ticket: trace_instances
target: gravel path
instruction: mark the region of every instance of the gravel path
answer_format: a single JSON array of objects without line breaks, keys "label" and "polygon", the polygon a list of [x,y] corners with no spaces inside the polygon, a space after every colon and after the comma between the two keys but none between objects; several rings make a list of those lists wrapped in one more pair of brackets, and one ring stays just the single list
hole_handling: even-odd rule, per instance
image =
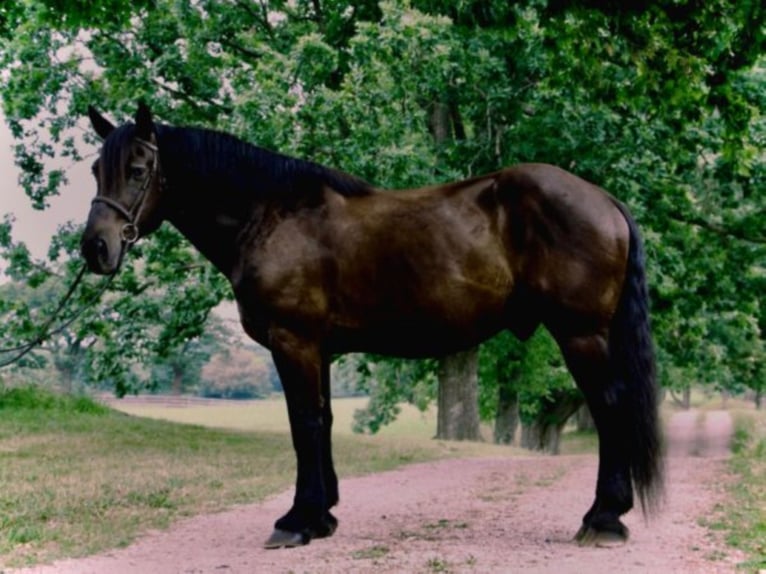
[{"label": "gravel path", "polygon": [[83,559],[69,560],[18,572],[42,574],[296,573],[517,573],[705,573],[734,572],[738,556],[698,522],[711,514],[716,503],[725,502],[726,460],[733,425],[726,411],[690,412],[677,413],[668,424],[668,471],[667,501],[661,513],[647,523],[635,510],[624,518],[631,531],[631,542],[619,548],[580,548],[571,540],[593,497],[597,461],[595,455],[451,460],[412,465],[392,472],[341,480],[341,503],[335,512],[341,524],[334,537],[298,549],[265,551],[260,545],[270,533],[274,519],[290,506],[292,490],[261,503],[239,507],[229,511],[188,519],[163,532],[149,534],[127,548]]}]

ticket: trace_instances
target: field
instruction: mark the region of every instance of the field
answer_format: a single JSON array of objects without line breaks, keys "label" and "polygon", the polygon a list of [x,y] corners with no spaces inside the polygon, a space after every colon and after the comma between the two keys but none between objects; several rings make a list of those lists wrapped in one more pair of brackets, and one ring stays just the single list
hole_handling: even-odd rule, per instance
[{"label": "field", "polygon": [[[256,501],[290,487],[294,480],[294,461],[283,401],[265,401],[232,406],[173,408],[125,404],[123,413],[86,400],[57,397],[40,391],[18,389],[0,394],[0,568],[18,566],[68,556],[80,556],[131,543],[137,535],[151,529],[164,528],[179,518],[223,509],[235,504]],[[447,443],[431,440],[435,423],[432,414],[423,416],[414,409],[404,409],[401,420],[376,437],[352,435],[350,425],[353,410],[362,404],[357,400],[336,401],[335,459],[339,474],[344,477],[390,469],[406,463],[456,456],[507,455],[512,449],[485,444]],[[177,424],[161,418],[190,424]]]},{"label": "field", "polygon": [[[219,401],[196,406],[192,400],[181,408],[176,408],[143,400],[109,400],[110,406],[126,414],[186,424],[194,424],[215,428],[254,432],[266,432],[285,433],[289,428],[284,398],[277,397],[268,400],[250,401]],[[383,427],[375,437],[366,437],[352,432],[353,413],[367,404],[367,398],[335,398],[332,403],[334,416],[333,436],[376,441],[384,443],[420,446],[430,451],[434,446],[446,453],[463,456],[507,456],[514,453],[530,454],[526,451],[491,444],[492,431],[490,425],[484,423],[481,430],[485,443],[450,443],[433,441],[436,427],[436,410],[432,408],[423,413],[411,405],[401,404],[398,418],[393,424]],[[596,451],[597,441],[595,433],[579,433],[570,431],[566,433],[561,445],[562,455]]]},{"label": "field", "polygon": [[[32,389],[0,392],[0,568],[44,562],[60,557],[77,557],[129,544],[144,531],[165,528],[180,518],[224,509],[237,504],[257,501],[293,485],[294,461],[283,400],[182,407],[121,401],[112,409],[85,399],[65,398]],[[433,440],[436,414],[404,406],[398,421],[374,437],[351,434],[353,411],[364,405],[364,399],[334,400],[336,420],[334,438],[336,464],[341,478],[388,470],[408,463],[453,457],[494,456],[508,457],[523,452],[513,448],[473,443],[449,443]],[[755,570],[766,568],[766,415],[733,403],[736,426],[734,452],[729,466],[738,479],[732,482],[733,504],[720,507],[706,527],[725,533],[727,543],[746,552]],[[594,435],[568,433],[562,447],[565,453],[595,451]],[[717,405],[694,405],[700,409],[721,407]]]},{"label": "field", "polygon": [[731,469],[736,478],[731,487],[733,503],[730,508],[721,509],[720,519],[710,526],[725,531],[727,544],[742,550],[751,558],[746,566],[753,571],[762,572],[766,571],[766,412],[757,412],[750,409],[739,409],[734,411],[735,431],[732,448],[733,454],[730,464]]},{"label": "field", "polygon": [[[284,432],[289,429],[285,402],[282,397],[277,396],[271,399],[252,401],[199,401],[181,401],[182,407],[174,408],[175,401],[155,401],[141,397],[122,400],[108,400],[109,406],[130,415],[166,420],[179,423],[203,425],[209,427],[251,432]],[[423,414],[410,405],[402,405],[402,411],[395,424],[386,427],[376,436],[421,439],[428,439],[433,436],[436,426],[435,411],[431,410]],[[354,411],[365,406],[367,398],[335,398],[332,403],[334,418],[334,435],[352,435],[351,427]]]}]

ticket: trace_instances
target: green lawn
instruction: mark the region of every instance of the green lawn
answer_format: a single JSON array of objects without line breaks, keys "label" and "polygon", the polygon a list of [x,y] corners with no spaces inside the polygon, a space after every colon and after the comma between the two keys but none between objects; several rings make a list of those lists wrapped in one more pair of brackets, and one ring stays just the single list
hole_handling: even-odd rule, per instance
[{"label": "green lawn", "polygon": [[[32,388],[0,392],[0,568],[24,565],[58,558],[80,556],[131,543],[138,534],[154,528],[164,528],[178,518],[222,509],[235,504],[256,501],[293,485],[295,464],[282,400],[230,407],[126,409],[152,418],[134,416],[103,407],[88,400],[58,397]],[[336,465],[342,477],[385,470],[407,463],[452,456],[509,455],[515,449],[475,443],[447,443],[431,439],[435,426],[432,415],[422,417],[418,411],[406,409],[401,420],[376,437],[351,435],[350,420],[358,401],[336,401],[337,429],[334,440]],[[172,419],[189,424],[179,424],[159,418]]]},{"label": "green lawn", "polygon": [[[214,406],[166,407],[118,403],[117,411],[84,399],[61,397],[29,388],[0,392],[0,569],[60,558],[80,556],[131,543],[140,534],[154,528],[163,528],[182,517],[219,510],[235,504],[257,501],[293,485],[295,465],[283,399]],[[334,446],[336,463],[340,477],[387,470],[407,463],[459,456],[511,456],[530,452],[486,443],[458,443],[432,440],[436,425],[434,410],[424,414],[404,404],[398,420],[375,436],[354,435],[351,431],[353,412],[365,404],[365,399],[336,399],[333,404],[335,413]],[[716,527],[728,530],[728,543],[749,553],[753,569],[766,566],[766,413],[749,410],[739,412],[732,470],[739,476],[732,491],[737,504],[723,510]],[[564,453],[594,452],[597,444],[593,433],[567,433],[561,445]]]},{"label": "green lawn", "polygon": [[[277,396],[266,400],[234,402],[224,401],[219,405],[172,407],[136,403],[129,401],[122,402],[118,400],[111,402],[111,406],[122,412],[132,415],[189,424],[196,424],[216,428],[256,432],[286,432],[289,428],[285,402],[283,397]],[[435,410],[431,409],[423,414],[411,405],[401,405],[401,412],[396,422],[382,429],[377,436],[386,437],[429,439],[435,434],[436,424]],[[334,418],[334,435],[352,436],[352,425],[354,410],[365,407],[367,398],[335,398],[332,403]]]},{"label": "green lawn", "polygon": [[723,518],[716,524],[727,531],[726,540],[728,544],[744,551],[749,557],[749,561],[741,566],[747,571],[760,572],[766,571],[766,411],[756,411],[749,409],[734,411],[735,429],[732,448],[733,454],[730,464],[730,468],[737,478],[730,487],[733,500],[730,507],[719,509]]}]

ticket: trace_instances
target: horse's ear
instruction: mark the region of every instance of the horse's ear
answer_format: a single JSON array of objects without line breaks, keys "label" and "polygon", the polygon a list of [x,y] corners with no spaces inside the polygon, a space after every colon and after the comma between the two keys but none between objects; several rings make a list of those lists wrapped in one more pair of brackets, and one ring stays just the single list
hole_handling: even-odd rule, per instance
[{"label": "horse's ear", "polygon": [[152,114],[149,108],[142,99],[139,103],[135,118],[136,130],[136,135],[140,138],[147,140],[149,140],[153,131],[153,123]]},{"label": "horse's ear", "polygon": [[115,129],[115,126],[105,118],[91,105],[88,108],[88,113],[92,126],[95,131],[102,139],[106,139],[111,132]]}]

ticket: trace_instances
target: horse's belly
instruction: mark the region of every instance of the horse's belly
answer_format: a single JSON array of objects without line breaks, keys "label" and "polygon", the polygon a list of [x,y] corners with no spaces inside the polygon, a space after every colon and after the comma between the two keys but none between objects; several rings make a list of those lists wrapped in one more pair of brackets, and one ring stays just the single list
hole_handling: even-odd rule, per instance
[{"label": "horse's belly", "polygon": [[415,320],[391,320],[369,325],[364,328],[335,328],[330,339],[330,347],[334,353],[357,352],[365,352],[409,358],[420,358],[440,356],[472,348],[501,330],[504,326],[499,315],[494,318],[465,324],[452,324],[442,321],[427,322]]}]

